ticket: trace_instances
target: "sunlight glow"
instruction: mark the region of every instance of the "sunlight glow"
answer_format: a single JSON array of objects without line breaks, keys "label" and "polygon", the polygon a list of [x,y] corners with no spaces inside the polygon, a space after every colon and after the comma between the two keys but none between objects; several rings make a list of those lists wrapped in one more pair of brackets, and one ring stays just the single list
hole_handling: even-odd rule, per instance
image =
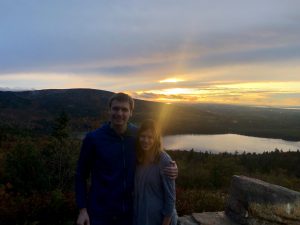
[{"label": "sunlight glow", "polygon": [[175,78],[167,78],[169,79],[160,80],[159,83],[175,83],[185,81],[183,79]]},{"label": "sunlight glow", "polygon": [[[119,78],[119,83],[115,83],[115,77],[111,76],[103,75],[86,74],[85,76],[77,76],[71,73],[24,73],[13,75],[9,74],[0,76],[1,87],[21,90],[25,87],[31,85],[32,89],[59,88],[82,88],[86,87],[100,89],[99,86],[104,86],[109,87],[109,90],[117,92],[122,91],[132,95],[136,98],[141,99],[169,103],[185,102],[190,103],[213,103],[236,104],[241,104],[267,106],[300,106],[300,81],[268,81],[250,82],[238,80],[239,81],[220,81],[216,79],[210,82],[203,77],[194,77],[190,74],[185,78],[185,82],[177,83],[184,79],[174,78],[170,78],[157,83],[158,79],[145,81],[136,79],[128,84],[128,77]],[[59,80],[60,86],[56,85]],[[17,83],[17,88],[13,85]]]},{"label": "sunlight glow", "polygon": [[207,103],[243,104],[258,105],[300,105],[300,82],[249,82],[247,83],[236,83],[218,84],[212,83],[204,87],[194,88],[179,88],[161,89],[140,91],[136,92],[139,98],[143,98],[144,95],[147,99],[162,102],[179,102],[200,103],[198,102]]},{"label": "sunlight glow", "polygon": [[273,91],[277,93],[280,92],[290,93],[290,92],[294,93],[296,92],[300,93],[300,82],[249,82],[245,83],[226,84],[222,85],[215,85],[215,87],[220,88],[224,88],[232,90],[237,90],[235,89],[243,90],[247,90],[266,91]]}]

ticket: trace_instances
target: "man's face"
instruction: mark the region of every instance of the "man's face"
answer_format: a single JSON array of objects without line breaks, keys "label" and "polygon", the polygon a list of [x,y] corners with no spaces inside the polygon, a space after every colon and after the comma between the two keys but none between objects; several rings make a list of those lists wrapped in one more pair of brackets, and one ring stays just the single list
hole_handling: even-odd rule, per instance
[{"label": "man's face", "polygon": [[122,127],[126,126],[128,121],[132,114],[132,111],[131,111],[129,102],[122,102],[115,100],[113,100],[111,104],[111,106],[109,112],[110,119],[112,126],[118,127]]}]

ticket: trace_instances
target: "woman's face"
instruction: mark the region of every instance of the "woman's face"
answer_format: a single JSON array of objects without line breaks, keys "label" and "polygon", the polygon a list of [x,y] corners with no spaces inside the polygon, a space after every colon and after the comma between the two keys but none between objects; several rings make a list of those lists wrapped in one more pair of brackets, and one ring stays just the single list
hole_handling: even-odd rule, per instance
[{"label": "woman's face", "polygon": [[142,132],[141,133],[139,137],[139,143],[142,149],[142,150],[147,151],[152,150],[154,143],[154,136],[153,132],[149,129],[147,130],[146,130]]}]

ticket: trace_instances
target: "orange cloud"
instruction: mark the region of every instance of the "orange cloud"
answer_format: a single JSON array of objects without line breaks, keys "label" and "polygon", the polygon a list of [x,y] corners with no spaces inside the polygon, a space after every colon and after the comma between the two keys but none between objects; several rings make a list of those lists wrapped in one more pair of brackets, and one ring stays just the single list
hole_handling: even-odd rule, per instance
[{"label": "orange cloud", "polygon": [[[222,84],[212,85],[201,89],[193,88],[177,88],[141,91],[135,93],[136,97],[150,100],[166,102],[182,102],[205,103],[219,103],[238,104],[261,105],[300,105],[300,82],[253,82],[249,83]],[[296,97],[291,97],[291,95],[296,95]]]}]

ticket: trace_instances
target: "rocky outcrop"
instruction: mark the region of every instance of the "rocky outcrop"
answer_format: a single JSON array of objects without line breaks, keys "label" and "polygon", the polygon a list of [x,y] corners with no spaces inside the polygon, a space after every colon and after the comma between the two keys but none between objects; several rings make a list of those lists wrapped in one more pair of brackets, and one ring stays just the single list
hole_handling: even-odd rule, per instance
[{"label": "rocky outcrop", "polygon": [[179,218],[179,223],[183,225],[193,225],[197,224],[204,225],[235,225],[239,224],[244,225],[300,225],[300,193],[280,186],[267,183],[263,181],[243,176],[233,176],[229,193],[229,197],[226,204],[224,212],[213,212],[195,213],[189,216]]},{"label": "rocky outcrop", "polygon": [[226,215],[224,211],[222,212],[209,212],[197,213],[193,213],[192,215],[181,217],[180,216],[178,224],[181,225],[237,225],[239,224],[233,221]]}]

